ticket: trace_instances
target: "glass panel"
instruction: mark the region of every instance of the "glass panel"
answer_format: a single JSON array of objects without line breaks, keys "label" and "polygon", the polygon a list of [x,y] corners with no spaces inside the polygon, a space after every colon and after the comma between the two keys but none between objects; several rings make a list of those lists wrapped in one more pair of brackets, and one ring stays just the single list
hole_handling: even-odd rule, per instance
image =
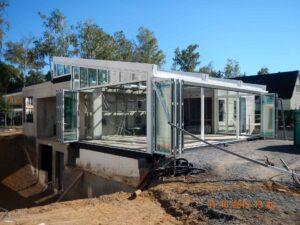
[{"label": "glass panel", "polygon": [[96,86],[97,84],[97,73],[96,75],[97,70],[95,69],[88,69],[88,76],[89,82],[89,86]]},{"label": "glass panel", "polygon": [[99,85],[108,83],[109,81],[109,74],[108,72],[110,71],[104,70],[98,70],[98,83]]},{"label": "glass panel", "polygon": [[[168,123],[168,119],[166,117],[163,107],[159,101],[157,95],[156,98],[156,111],[155,115],[156,131],[156,150],[157,152],[166,153],[170,153],[172,149],[172,140],[171,127]],[[156,83],[158,88],[161,93],[162,101],[164,104],[168,112],[171,113],[172,97],[172,85],[171,81],[161,81],[163,82]]]},{"label": "glass panel", "polygon": [[64,68],[64,74],[70,74],[70,66],[69,65],[65,65]]},{"label": "glass panel", "polygon": [[275,135],[275,95],[271,94],[267,95],[263,95],[261,99],[262,109],[261,113],[262,117],[262,128],[261,133],[263,137],[274,137]]},{"label": "glass panel", "polygon": [[240,113],[239,117],[240,121],[240,135],[244,135],[246,136],[251,135],[260,134],[260,101],[259,96],[255,96],[255,94],[239,92],[240,99]]},{"label": "glass panel", "polygon": [[77,140],[77,93],[75,92],[65,91],[64,94],[64,141],[72,141]]},{"label": "glass panel", "polygon": [[88,77],[87,68],[82,68],[81,66],[80,71],[80,87],[82,88],[87,87],[88,81]]},{"label": "glass panel", "polygon": [[73,89],[78,89],[79,87],[79,81],[80,83],[79,79],[79,76],[80,72],[79,67],[73,67]]},{"label": "glass panel", "polygon": [[57,75],[57,64],[54,64],[53,73],[54,77],[58,76]]},{"label": "glass panel", "polygon": [[[241,97],[240,100],[240,132],[241,134],[246,133],[247,135],[250,131],[250,121],[252,118],[252,116],[248,109],[247,111],[246,109],[248,108],[246,104],[246,97]],[[247,124],[247,116],[249,121]],[[248,104],[250,105],[249,101]]]},{"label": "glass panel", "polygon": [[64,68],[62,64],[57,64],[57,76],[59,76],[63,75],[64,71],[63,72]]},{"label": "glass panel", "polygon": [[225,134],[229,134],[233,135],[236,134],[237,119],[237,92],[221,90],[216,90],[217,98],[217,105],[218,118],[217,129],[217,133]]}]

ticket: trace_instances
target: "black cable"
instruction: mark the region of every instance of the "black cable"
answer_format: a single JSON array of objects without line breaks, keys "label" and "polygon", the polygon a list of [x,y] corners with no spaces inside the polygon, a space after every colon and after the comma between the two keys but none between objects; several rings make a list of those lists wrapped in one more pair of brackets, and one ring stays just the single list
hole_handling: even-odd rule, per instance
[{"label": "black cable", "polygon": [[202,173],[203,173],[207,170],[203,169],[194,167],[192,163],[189,163],[187,159],[181,158],[176,159],[176,163],[175,172],[174,174],[174,158],[168,158],[162,157],[158,159],[157,163],[156,168],[149,172],[143,183],[140,186],[140,190],[144,190],[150,186],[154,181],[160,179],[158,178],[172,176],[175,174],[175,176],[192,175],[196,175]]}]

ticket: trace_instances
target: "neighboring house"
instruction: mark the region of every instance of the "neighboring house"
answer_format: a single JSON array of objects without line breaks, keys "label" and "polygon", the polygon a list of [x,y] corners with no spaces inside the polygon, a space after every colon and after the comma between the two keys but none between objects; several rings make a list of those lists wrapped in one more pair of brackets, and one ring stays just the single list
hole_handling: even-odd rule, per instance
[{"label": "neighboring house", "polygon": [[5,113],[0,113],[0,125],[17,126],[23,125],[22,124],[22,112],[23,114],[22,105],[23,105],[22,100],[23,93],[19,91],[19,92],[10,93],[3,96],[4,101],[10,106],[11,110],[9,113],[3,114]]},{"label": "neighboring house", "polygon": [[258,84],[262,85],[266,85],[267,91],[271,93],[277,93],[279,98],[283,99],[283,108],[285,111],[294,110],[300,110],[300,76],[299,71],[288,71],[290,72],[269,73],[271,74],[262,75],[246,76],[233,78],[233,79],[242,81],[246,83]]},{"label": "neighboring house", "polygon": [[[171,127],[169,123],[175,124],[179,127],[194,132],[202,138],[213,143],[242,140],[256,136],[273,136],[275,127],[275,99],[269,96],[264,85],[248,84],[240,81],[212,78],[204,74],[180,72],[170,72],[159,70],[156,65],[139,63],[54,57],[51,81],[23,88],[24,110],[23,127],[24,137],[35,140],[38,165],[40,169],[48,172],[48,178],[57,189],[62,186],[65,165],[72,165],[93,173],[118,179],[123,176],[127,183],[131,179],[138,181],[142,171],[149,166],[149,160],[155,154],[172,155],[175,151],[179,154],[187,150],[201,146],[199,142],[186,135],[181,131]],[[262,107],[256,102],[262,102]]]}]

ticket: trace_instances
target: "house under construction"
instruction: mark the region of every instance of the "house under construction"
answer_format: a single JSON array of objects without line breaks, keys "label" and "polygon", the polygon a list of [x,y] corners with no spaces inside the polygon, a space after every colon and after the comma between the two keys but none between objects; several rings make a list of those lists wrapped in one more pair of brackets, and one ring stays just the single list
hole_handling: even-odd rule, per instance
[{"label": "house under construction", "polygon": [[272,137],[276,135],[276,120],[275,95],[267,92],[265,86],[261,85],[248,84],[241,81],[212,78],[205,74],[173,71],[169,72],[158,69],[156,65],[149,64],[72,58],[54,57],[52,67],[52,77],[51,81],[23,88],[23,131],[25,137],[33,139],[36,143],[37,163],[39,169],[47,172],[48,178],[56,188],[60,188],[63,182],[65,165],[76,166],[93,173],[117,179],[121,177],[130,182],[136,182],[144,169],[148,167],[148,160],[154,154],[170,155],[174,153],[182,154],[186,151],[200,147],[202,143],[187,136],[180,130],[169,125],[171,123],[194,134],[200,138],[211,143],[233,142],[256,137]]}]

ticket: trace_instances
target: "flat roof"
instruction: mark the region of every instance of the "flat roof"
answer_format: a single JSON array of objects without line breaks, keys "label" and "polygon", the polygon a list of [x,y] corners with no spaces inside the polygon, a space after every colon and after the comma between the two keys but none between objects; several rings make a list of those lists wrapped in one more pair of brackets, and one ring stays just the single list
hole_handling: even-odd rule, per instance
[{"label": "flat roof", "polygon": [[210,88],[227,90],[251,93],[257,93],[261,94],[268,93],[266,90],[266,86],[264,85],[245,83],[242,81],[226,79],[216,78],[210,77],[209,75],[201,73],[196,73],[176,71],[169,71],[171,72],[161,70],[157,70],[157,71],[158,72],[154,73],[154,77],[161,79],[176,79],[183,80],[185,84]]},{"label": "flat roof", "polygon": [[126,71],[126,70],[130,71],[134,70],[135,71],[143,71],[152,72],[154,67],[156,67],[157,66],[153,64],[141,63],[133,62],[113,61],[106,60],[92,59],[77,58],[59,57],[53,57],[53,58],[52,62],[55,64],[74,65],[81,67],[94,68],[108,68],[118,70]]}]

